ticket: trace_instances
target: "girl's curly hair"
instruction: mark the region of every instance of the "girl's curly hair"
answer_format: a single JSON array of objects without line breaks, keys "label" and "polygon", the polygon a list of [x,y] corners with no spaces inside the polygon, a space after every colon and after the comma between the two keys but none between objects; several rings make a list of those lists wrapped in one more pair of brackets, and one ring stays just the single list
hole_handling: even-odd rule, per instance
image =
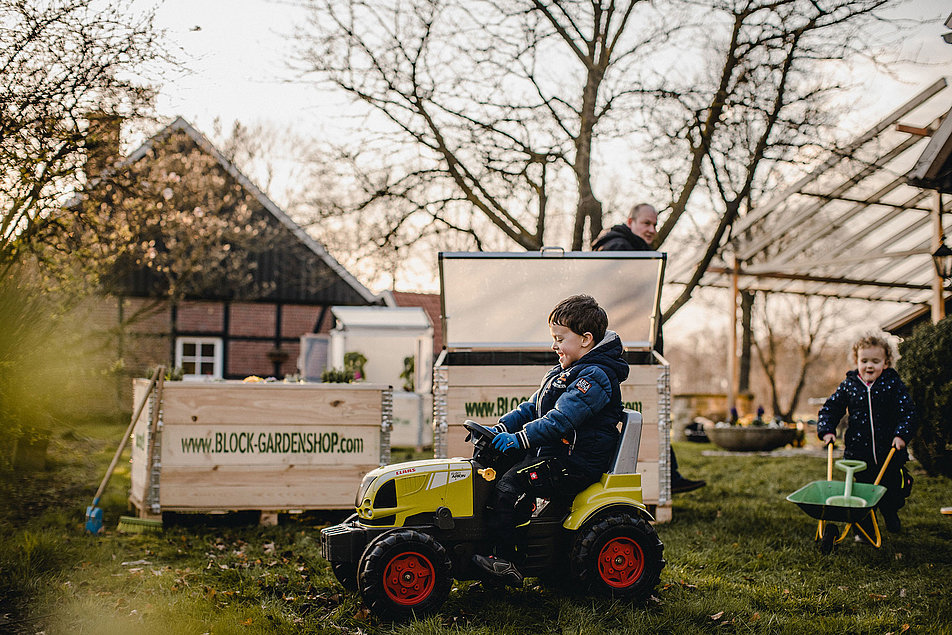
[{"label": "girl's curly hair", "polygon": [[884,350],[885,358],[885,363],[887,367],[891,366],[898,356],[894,351],[891,343],[884,335],[874,332],[870,332],[863,335],[852,344],[850,362],[855,365],[858,359],[858,351],[862,348],[870,348],[879,347]]}]

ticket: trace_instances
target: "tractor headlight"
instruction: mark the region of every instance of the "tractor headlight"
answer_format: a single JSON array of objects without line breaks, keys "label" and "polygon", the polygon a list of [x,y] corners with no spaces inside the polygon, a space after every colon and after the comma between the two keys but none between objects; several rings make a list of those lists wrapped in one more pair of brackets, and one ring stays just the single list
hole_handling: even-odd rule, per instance
[{"label": "tractor headlight", "polygon": [[368,474],[363,477],[358,489],[355,502],[355,507],[361,507],[361,501],[364,500],[366,492],[368,491],[376,478],[376,475]]},{"label": "tractor headlight", "polygon": [[371,499],[367,498],[357,507],[357,512],[359,517],[367,519],[373,519],[373,511]]}]

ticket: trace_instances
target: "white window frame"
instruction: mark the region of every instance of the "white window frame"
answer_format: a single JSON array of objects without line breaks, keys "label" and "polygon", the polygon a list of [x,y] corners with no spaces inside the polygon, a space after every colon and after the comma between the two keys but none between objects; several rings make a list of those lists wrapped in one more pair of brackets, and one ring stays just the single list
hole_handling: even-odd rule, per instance
[{"label": "white window frame", "polygon": [[[213,362],[213,374],[205,375],[198,373],[184,374],[184,380],[222,379],[223,361],[223,339],[216,337],[184,337],[176,337],[176,343],[175,366],[182,369],[187,361],[196,363],[196,369],[200,369],[202,363]],[[184,344],[195,344],[197,353],[195,356],[184,356]],[[210,357],[201,355],[201,346],[210,344],[214,346],[214,354]]]}]

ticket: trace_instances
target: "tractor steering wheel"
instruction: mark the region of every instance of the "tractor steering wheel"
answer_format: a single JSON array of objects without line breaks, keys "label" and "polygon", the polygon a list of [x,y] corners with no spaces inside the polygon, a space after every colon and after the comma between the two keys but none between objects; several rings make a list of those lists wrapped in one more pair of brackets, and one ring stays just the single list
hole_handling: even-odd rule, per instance
[{"label": "tractor steering wheel", "polygon": [[480,464],[489,467],[493,466],[498,462],[502,455],[492,447],[492,441],[498,433],[496,430],[487,427],[471,420],[465,420],[463,426],[467,431],[466,441],[472,441],[474,448],[473,458]]},{"label": "tractor steering wheel", "polygon": [[472,420],[464,420],[463,427],[467,430],[468,434],[466,440],[472,440],[474,444],[477,448],[490,444],[499,431],[487,427]]}]

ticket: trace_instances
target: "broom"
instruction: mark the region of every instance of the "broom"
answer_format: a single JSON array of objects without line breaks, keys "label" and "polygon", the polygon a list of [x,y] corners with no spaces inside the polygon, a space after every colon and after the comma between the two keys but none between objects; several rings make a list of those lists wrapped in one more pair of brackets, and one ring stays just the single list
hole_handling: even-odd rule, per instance
[{"label": "broom", "polygon": [[120,516],[117,527],[117,531],[124,533],[158,533],[162,531],[164,522],[160,519],[150,519],[127,516]]},{"label": "broom", "polygon": [[155,371],[149,385],[135,411],[118,448],[94,497],[91,505],[86,507],[86,518],[85,527],[86,531],[93,535],[98,535],[103,529],[103,510],[98,507],[100,499],[115,468],[137,421],[152,391],[160,377],[164,377],[165,367],[160,365]]}]

